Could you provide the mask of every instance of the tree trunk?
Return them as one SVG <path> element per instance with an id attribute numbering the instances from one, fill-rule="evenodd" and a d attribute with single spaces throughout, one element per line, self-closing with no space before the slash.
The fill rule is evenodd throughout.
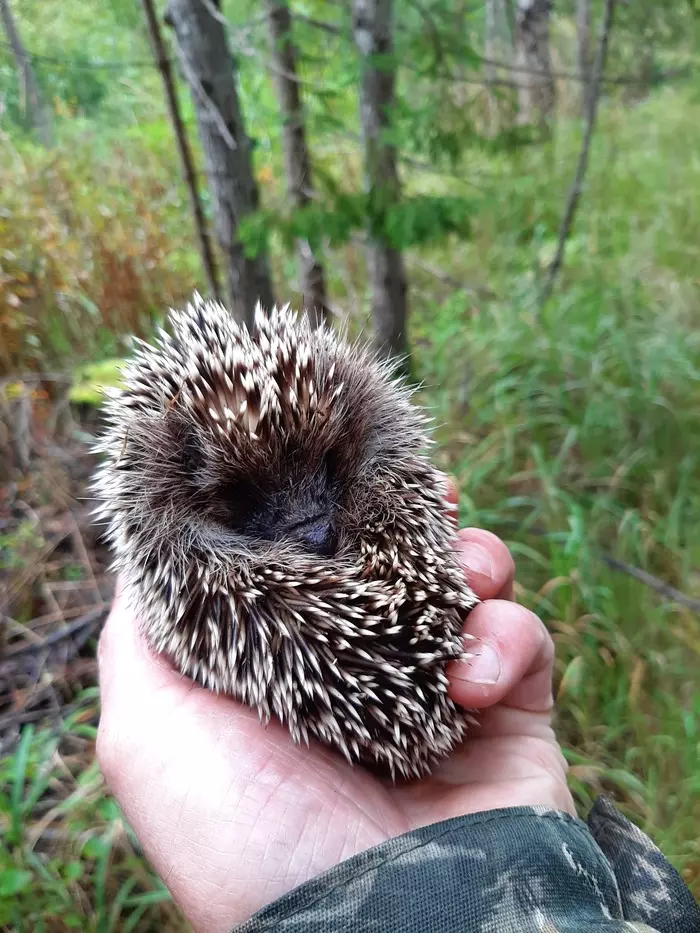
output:
<path id="1" fill-rule="evenodd" d="M 295 207 L 302 208 L 309 204 L 313 194 L 310 159 L 306 138 L 303 108 L 297 71 L 297 56 L 291 33 L 292 20 L 287 0 L 264 0 L 268 21 L 272 73 L 277 93 L 283 124 L 283 145 L 286 181 L 288 193 Z M 312 319 L 319 323 L 329 318 L 330 313 L 327 303 L 323 268 L 320 261 L 315 257 L 308 241 L 300 237 L 297 241 L 299 287 L 303 297 L 304 305 Z"/>
<path id="2" fill-rule="evenodd" d="M 497 8 L 498 0 L 485 0 L 484 19 L 484 50 L 485 66 L 484 71 L 485 79 L 489 88 L 489 121 L 492 125 L 495 106 L 492 85 L 496 78 L 496 68 L 494 63 L 497 57 Z"/>
<path id="3" fill-rule="evenodd" d="M 370 197 L 370 208 L 375 226 L 375 231 L 370 233 L 369 264 L 376 346 L 382 355 L 407 356 L 407 285 L 403 259 L 400 251 L 388 245 L 382 235 L 383 221 L 389 208 L 398 202 L 400 193 L 395 147 L 385 139 L 391 123 L 391 108 L 394 102 L 395 70 L 390 60 L 393 51 L 392 34 L 392 0 L 353 0 L 352 11 L 354 41 L 363 62 L 360 91 L 360 112 L 365 154 L 366 183 Z M 378 63 L 374 56 L 382 56 Z"/>
<path id="4" fill-rule="evenodd" d="M 52 137 L 50 112 L 43 100 L 32 64 L 18 31 L 8 0 L 0 0 L 0 15 L 15 62 L 18 74 L 21 91 L 23 97 L 28 128 L 35 130 L 41 143 L 46 146 L 51 145 Z"/>
<path id="5" fill-rule="evenodd" d="M 154 56 L 162 78 L 169 113 L 177 145 L 198 239 L 200 255 L 212 298 L 220 299 L 220 294 L 215 259 L 199 195 L 196 174 L 185 128 L 182 119 L 170 61 L 167 55 L 154 6 L 153 0 L 141 0 Z"/>
<path id="6" fill-rule="evenodd" d="M 515 39 L 516 69 L 518 85 L 520 123 L 536 123 L 545 132 L 549 130 L 553 116 L 555 100 L 555 91 L 549 41 L 549 19 L 551 0 L 517 0 Z"/>
<path id="7" fill-rule="evenodd" d="M 487 107 L 489 132 L 496 134 L 500 128 L 502 94 L 497 87 L 504 78 L 511 77 L 509 69 L 503 65 L 512 58 L 513 43 L 508 16 L 508 11 L 505 0 L 485 0 L 484 17 L 484 75 L 488 90 Z"/>
<path id="8" fill-rule="evenodd" d="M 228 44 L 225 19 L 220 11 L 220 0 L 170 0 L 166 8 L 166 22 L 174 31 L 179 60 L 192 93 L 210 192 L 214 205 L 216 239 L 226 262 L 227 289 L 231 311 L 239 321 L 252 325 L 255 306 L 258 301 L 268 310 L 275 303 L 266 250 L 262 249 L 254 259 L 246 256 L 239 235 L 239 224 L 258 208 L 259 194 L 253 173 L 250 141 L 245 132 L 236 84 L 237 68 Z"/>
<path id="9" fill-rule="evenodd" d="M 578 69 L 581 79 L 581 103 L 582 113 L 586 115 L 588 103 L 588 94 L 590 90 L 591 53 L 590 42 L 590 0 L 576 0 L 577 49 L 577 61 Z"/>
<path id="10" fill-rule="evenodd" d="M 511 53 L 515 48 L 516 15 L 515 5 L 516 0 L 505 0 L 505 14 L 507 25 Z"/>

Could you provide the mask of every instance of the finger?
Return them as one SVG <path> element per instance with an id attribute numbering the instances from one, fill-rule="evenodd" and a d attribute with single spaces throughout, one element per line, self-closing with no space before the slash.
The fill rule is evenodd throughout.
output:
<path id="1" fill-rule="evenodd" d="M 504 542 L 491 532 L 477 528 L 465 528 L 458 532 L 458 556 L 464 568 L 467 581 L 481 600 L 496 599 L 513 600 L 513 584 L 515 569 L 514 561 Z"/>
<path id="2" fill-rule="evenodd" d="M 458 493 L 456 483 L 453 477 L 444 473 L 440 473 L 444 484 L 444 499 L 447 507 L 446 509 L 448 516 L 457 530 L 458 526 Z"/>
<path id="3" fill-rule="evenodd" d="M 447 502 L 456 510 L 458 506 L 458 501 L 459 499 L 457 486 L 455 478 L 449 474 L 444 474 L 444 477 L 447 489 L 446 498 Z"/>
<path id="4" fill-rule="evenodd" d="M 450 664 L 447 671 L 450 682 L 450 694 L 455 701 L 466 708 L 484 708 L 500 703 L 530 712 L 546 712 L 552 707 L 552 675 L 554 652 L 552 640 L 540 619 L 526 608 L 505 600 L 489 600 L 477 605 L 469 615 L 466 629 L 468 633 L 465 647 L 471 658 Z"/>

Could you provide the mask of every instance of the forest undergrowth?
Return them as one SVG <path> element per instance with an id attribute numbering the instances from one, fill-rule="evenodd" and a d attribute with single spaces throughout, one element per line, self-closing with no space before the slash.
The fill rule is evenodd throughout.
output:
<path id="1" fill-rule="evenodd" d="M 497 154 L 474 147 L 462 173 L 411 172 L 408 188 L 421 194 L 448 190 L 471 203 L 471 237 L 410 251 L 412 337 L 421 398 L 435 417 L 439 465 L 454 475 L 460 489 L 462 521 L 491 529 L 508 541 L 517 562 L 517 598 L 541 614 L 556 640 L 557 729 L 571 767 L 570 782 L 582 814 L 600 792 L 609 793 L 664 851 L 700 896 L 700 689 L 700 159 L 697 155 L 700 100 L 694 87 L 665 87 L 633 105 L 604 104 L 581 209 L 558 288 L 546 307 L 537 302 L 542 272 L 550 259 L 579 140 L 579 123 L 561 122 L 550 145 Z M 11 620 L 0 664 L 0 926 L 19 931 L 186 929 L 164 888 L 156 881 L 102 782 L 93 757 L 99 701 L 95 687 L 94 641 L 111 592 L 106 560 L 88 518 L 85 485 L 92 463 L 86 448 L 97 425 L 89 404 L 69 400 L 72 371 L 126 353 L 126 334 L 148 335 L 165 308 L 203 286 L 168 126 L 157 119 L 126 132 L 75 126 L 50 152 L 5 139 L 9 160 L 0 198 L 0 371 L 2 375 L 0 438 L 6 470 L 0 491 L 0 549 Z M 361 326 L 367 294 L 362 246 L 353 241 L 330 252 L 328 266 L 332 299 Z M 273 240 L 273 268 L 281 299 L 293 298 L 293 262 Z M 263 153 L 256 168 L 267 204 L 279 201 L 278 165 Z M 318 149 L 317 161 L 331 171 L 338 149 Z M 666 584 L 662 593 L 633 576 L 635 568 Z M 84 624 L 46 647 L 44 638 L 67 630 L 77 620 Z"/>

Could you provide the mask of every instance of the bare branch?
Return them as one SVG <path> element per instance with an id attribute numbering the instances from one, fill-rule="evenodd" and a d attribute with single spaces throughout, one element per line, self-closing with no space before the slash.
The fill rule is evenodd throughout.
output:
<path id="1" fill-rule="evenodd" d="M 332 35 L 343 36 L 344 34 L 342 29 L 334 24 L 319 20 L 311 16 L 298 12 L 294 12 L 294 18 L 310 26 L 319 30 L 324 31 Z"/>
<path id="2" fill-rule="evenodd" d="M 18 649 L 6 653 L 5 659 L 9 662 L 21 656 L 41 653 L 61 642 L 72 637 L 79 632 L 86 630 L 90 631 L 105 619 L 110 609 L 109 605 L 103 605 L 92 609 L 84 615 L 73 621 L 64 627 L 46 636 L 36 643 L 25 645 Z"/>
<path id="3" fill-rule="evenodd" d="M 8 0 L 0 0 L 0 15 L 8 40 L 8 44 L 14 56 L 24 100 L 24 105 L 29 124 L 37 131 L 39 139 L 43 145 L 50 146 L 52 137 L 50 111 L 43 99 L 32 64 L 32 60 L 25 48 L 16 25 Z"/>
<path id="4" fill-rule="evenodd" d="M 629 576 L 677 604 L 685 607 L 696 613 L 700 613 L 700 599 L 687 594 L 656 576 L 646 571 L 592 545 L 592 552 L 595 558 L 600 560 L 610 568 L 615 571 Z M 527 525 L 526 533 L 543 538 L 550 537 L 551 532 L 537 525 Z M 523 523 L 518 520 L 506 518 L 498 520 L 500 525 L 517 529 L 522 533 Z"/>
<path id="5" fill-rule="evenodd" d="M 188 82 L 215 124 L 222 138 L 228 147 L 234 151 L 237 147 L 237 143 L 231 134 L 221 113 L 204 89 L 201 82 L 190 66 L 189 62 L 175 32 L 175 45 L 177 56 Z"/>
<path id="6" fill-rule="evenodd" d="M 700 600 L 686 594 L 644 570 L 629 564 L 607 553 L 602 553 L 602 560 L 613 569 L 627 574 L 657 592 L 667 597 L 672 601 L 688 608 L 695 612 L 700 613 Z"/>
<path id="7" fill-rule="evenodd" d="M 182 118 L 170 61 L 167 55 L 155 10 L 153 0 L 142 0 L 147 26 L 155 60 L 161 74 L 168 108 L 188 193 L 199 245 L 200 255 L 212 296 L 219 299 L 220 291 L 214 253 L 208 231 L 199 195 L 197 179 L 191 152 Z"/>
<path id="8" fill-rule="evenodd" d="M 583 82 L 581 90 L 581 106 L 583 115 L 585 116 L 588 96 L 591 64 L 590 55 L 590 0 L 576 0 L 577 59 L 579 71 L 583 78 Z"/>
<path id="9" fill-rule="evenodd" d="M 603 17 L 587 101 L 586 126 L 574 179 L 571 186 L 563 219 L 560 228 L 555 256 L 549 268 L 546 281 L 541 296 L 541 305 L 545 304 L 551 295 L 557 275 L 562 264 L 567 241 L 570 234 L 581 195 L 597 113 L 601 88 L 601 78 L 605 65 L 610 34 L 617 0 L 605 0 Z"/>

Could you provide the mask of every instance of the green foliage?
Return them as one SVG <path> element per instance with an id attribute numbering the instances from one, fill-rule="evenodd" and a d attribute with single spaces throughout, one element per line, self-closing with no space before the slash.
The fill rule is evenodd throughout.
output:
<path id="1" fill-rule="evenodd" d="M 148 124 L 144 139 L 96 140 L 83 133 L 79 149 L 73 140 L 64 139 L 50 152 L 26 145 L 15 150 L 10 166 L 13 182 L 0 189 L 0 254 L 3 260 L 0 281 L 0 374 L 23 368 L 51 367 L 73 359 L 94 360 L 124 352 L 127 334 L 146 335 L 165 304 L 184 298 L 198 283 L 203 287 L 197 256 L 191 251 L 191 222 L 185 212 L 186 201 L 172 179 L 177 178 L 177 161 L 168 137 L 167 124 L 161 123 L 156 134 Z"/>
<path id="2" fill-rule="evenodd" d="M 0 927 L 20 933 L 59 933 L 74 930 L 102 933 L 138 930 L 153 931 L 164 929 L 185 931 L 186 926 L 164 886 L 144 864 L 130 832 L 123 825 L 117 806 L 104 795 L 103 783 L 92 757 L 94 742 L 95 691 L 87 691 L 77 700 L 77 708 L 56 734 L 27 726 L 13 755 L 0 760 Z"/>
<path id="3" fill-rule="evenodd" d="M 700 166 L 686 155 L 696 132 L 690 97 L 668 90 L 632 111 L 604 110 L 576 235 L 570 246 L 561 290 L 543 314 L 538 307 L 537 260 L 547 263 L 578 134 L 563 127 L 557 140 L 556 171 L 544 174 L 537 150 L 500 165 L 499 177 L 482 181 L 483 202 L 474 209 L 472 245 L 451 254 L 450 279 L 465 282 L 438 305 L 423 306 L 414 323 L 418 367 L 439 428 L 443 465 L 456 475 L 462 494 L 462 520 L 503 535 L 517 559 L 518 598 L 541 614 L 557 641 L 558 730 L 571 766 L 571 784 L 584 811 L 600 791 L 610 792 L 676 863 L 698 891 L 700 850 L 694 828 L 700 819 L 700 786 L 696 764 L 700 731 L 700 699 L 695 672 L 700 662 L 700 634 L 696 616 L 605 563 L 607 552 L 697 597 L 700 547 L 700 337 L 697 329 Z"/>
<path id="4" fill-rule="evenodd" d="M 69 398 L 72 403 L 78 405 L 86 405 L 94 407 L 101 405 L 104 400 L 104 390 L 108 388 L 115 388 L 121 386 L 121 359 L 108 359 L 97 363 L 81 365 L 74 370 L 73 377 L 73 383 L 69 391 Z"/>
<path id="5" fill-rule="evenodd" d="M 483 8 L 434 0 L 400 6 L 396 40 L 399 98 L 389 139 L 399 148 L 404 199 L 396 206 L 364 191 L 358 132 L 357 62 L 350 42 L 347 5 L 310 0 L 294 8 L 333 27 L 322 32 L 307 19 L 294 22 L 318 197 L 304 211 L 290 212 L 283 182 L 279 121 L 270 79 L 255 53 L 266 45 L 257 3 L 231 1 L 223 8 L 243 33 L 234 33 L 247 126 L 252 134 L 263 208 L 244 223 L 245 245 L 253 253 L 267 240 L 281 298 L 292 297 L 294 239 L 302 236 L 323 250 L 331 295 L 351 312 L 351 333 L 363 325 L 367 281 L 358 235 L 368 232 L 406 251 L 411 280 L 412 338 L 423 398 L 437 419 L 440 463 L 458 477 L 463 521 L 482 525 L 505 537 L 517 559 L 518 597 L 542 615 L 557 641 L 558 730 L 571 766 L 571 783 L 583 811 L 601 789 L 612 794 L 673 860 L 700 894 L 699 636 L 696 616 L 605 563 L 608 552 L 700 598 L 700 342 L 698 338 L 700 211 L 700 165 L 696 153 L 700 102 L 695 85 L 608 88 L 581 205 L 558 289 L 544 313 L 537 306 L 540 277 L 551 258 L 580 139 L 580 122 L 560 119 L 553 143 L 541 146 L 526 126 L 488 132 L 478 56 Z M 138 63 L 150 57 L 135 3 L 117 0 L 104 4 L 65 2 L 60 18 L 49 3 L 25 0 L 14 6 L 28 48 L 47 58 L 69 57 L 75 67 L 40 65 L 58 115 L 57 146 L 44 153 L 15 131 L 1 140 L 4 178 L 0 191 L 0 373 L 76 368 L 72 400 L 92 404 L 103 384 L 113 384 L 127 333 L 149 334 L 164 309 L 203 285 L 187 204 L 156 72 L 136 64 L 84 71 L 84 59 Z M 178 918 L 101 783 L 93 762 L 94 727 L 77 712 L 60 734 L 27 730 L 18 748 L 0 763 L 0 923 L 19 931 L 180 929 Z M 658 71 L 688 63 L 696 25 L 686 4 L 654 3 L 624 5 L 611 51 L 611 72 L 637 71 L 647 15 L 660 24 L 653 59 Z M 29 521 L 0 539 L 0 558 L 5 571 L 31 566 L 46 544 Z M 569 5 L 556 12 L 555 53 L 563 68 L 574 61 Z M 562 81 L 558 87 L 563 116 L 573 112 L 578 88 Z M 0 80 L 10 77 L 10 58 L 2 51 Z M 183 92 L 185 119 L 192 126 L 191 103 Z M 8 125 L 15 93 L 7 80 Z"/>
<path id="6" fill-rule="evenodd" d="M 137 4 L 114 0 L 96 10 L 89 4 L 67 3 L 61 5 L 61 15 L 57 16 L 54 6 L 37 0 L 22 0 L 22 4 L 12 3 L 18 30 L 32 62 L 38 83 L 60 129 L 78 116 L 99 116 L 106 121 L 124 123 L 142 115 L 147 95 L 158 89 L 158 76 L 153 69 L 128 65 L 150 60 L 150 51 L 141 26 L 141 15 Z M 0 49 L 0 84 L 3 90 L 3 107 L 9 121 L 16 126 L 24 126 L 23 106 L 12 55 L 2 35 Z M 123 68 L 118 65 L 120 61 L 127 63 Z M 100 28 L 94 27 L 99 17 Z M 128 23 L 129 29 L 119 28 Z"/>
<path id="7" fill-rule="evenodd" d="M 74 53 L 74 60 L 84 65 L 56 71 L 54 64 L 38 62 L 35 68 L 38 85 L 44 99 L 54 107 L 65 112 L 80 113 L 89 116 L 97 112 L 107 92 L 106 84 L 91 70 L 84 67 L 88 60 L 83 53 Z M 18 81 L 16 70 L 6 56 L 5 61 L 0 61 L 0 82 L 4 91 L 3 105 L 9 122 L 16 127 L 26 127 L 26 115 Z"/>
<path id="8" fill-rule="evenodd" d="M 284 247 L 291 250 L 297 237 L 307 240 L 315 251 L 322 251 L 325 245 L 335 248 L 348 244 L 356 235 L 366 230 L 372 237 L 397 249 L 406 249 L 429 242 L 438 243 L 451 234 L 466 238 L 470 230 L 470 202 L 464 198 L 428 196 L 424 195 L 404 198 L 396 204 L 385 205 L 374 200 L 371 194 L 338 194 L 332 209 L 314 204 L 286 215 L 271 209 L 259 211 L 245 219 L 241 226 L 241 237 L 250 255 L 256 255 L 266 242 L 269 232 L 279 233 Z"/>

